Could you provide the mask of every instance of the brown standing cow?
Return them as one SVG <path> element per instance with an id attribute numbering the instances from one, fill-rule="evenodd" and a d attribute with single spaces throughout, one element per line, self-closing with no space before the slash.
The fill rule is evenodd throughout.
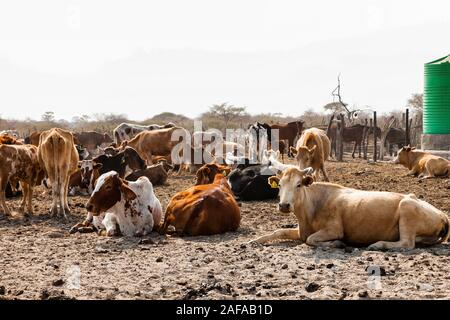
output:
<path id="1" fill-rule="evenodd" d="M 303 129 L 304 122 L 302 121 L 293 121 L 295 122 L 290 122 L 286 124 L 276 124 L 270 125 L 271 129 L 278 129 L 279 131 L 279 140 L 287 140 L 288 142 L 287 151 L 288 149 L 288 156 L 293 156 L 290 152 L 290 147 L 293 147 L 295 139 L 302 133 Z"/>
<path id="2" fill-rule="evenodd" d="M 41 183 L 43 176 L 43 171 L 40 167 L 37 154 L 38 150 L 36 146 L 28 145 L 10 145 L 2 144 L 0 147 L 0 203 L 6 216 L 11 214 L 5 202 L 5 190 L 9 181 L 20 181 L 23 191 L 23 200 L 21 204 L 21 211 L 25 213 L 25 206 L 27 206 L 27 213 L 32 214 L 32 206 L 31 204 L 33 191 L 33 187 Z"/>
<path id="3" fill-rule="evenodd" d="M 50 180 L 52 187 L 52 192 L 53 202 L 51 211 L 53 215 L 60 213 L 67 219 L 66 213 L 70 213 L 67 196 L 70 177 L 78 168 L 78 156 L 73 137 L 71 132 L 58 128 L 55 128 L 45 131 L 40 134 L 40 140 L 38 150 L 38 156 L 41 167 L 45 169 L 47 176 Z"/>

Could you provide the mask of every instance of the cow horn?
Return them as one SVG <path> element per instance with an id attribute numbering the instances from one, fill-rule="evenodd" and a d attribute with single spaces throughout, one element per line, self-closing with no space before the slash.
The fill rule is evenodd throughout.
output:
<path id="1" fill-rule="evenodd" d="M 300 171 L 303 172 L 301 173 L 308 175 L 312 175 L 314 171 L 315 170 L 311 167 L 307 167 L 309 168 L 306 168 Z"/>

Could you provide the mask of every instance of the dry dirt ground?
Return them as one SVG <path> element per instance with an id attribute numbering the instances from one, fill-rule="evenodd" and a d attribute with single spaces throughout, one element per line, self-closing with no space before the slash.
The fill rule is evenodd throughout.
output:
<path id="1" fill-rule="evenodd" d="M 297 223 L 293 215 L 280 214 L 276 208 L 277 201 L 245 202 L 241 205 L 242 215 L 241 228 L 235 233 L 205 237 L 169 237 L 153 234 L 142 242 L 140 238 L 112 238 L 100 237 L 95 234 L 69 234 L 70 227 L 84 218 L 86 197 L 70 197 L 72 215 L 68 222 L 49 217 L 50 197 L 39 189 L 34 199 L 35 216 L 26 221 L 20 215 L 7 219 L 0 214 L 0 299 L 238 299 L 357 299 L 378 298 L 387 299 L 450 298 L 449 244 L 403 252 L 382 252 L 368 251 L 363 248 L 329 249 L 314 249 L 294 241 L 278 242 L 262 246 L 244 245 L 247 241 L 281 227 L 290 227 Z M 369 164 L 364 161 L 350 160 L 344 163 L 328 162 L 329 173 L 332 181 L 348 186 L 369 190 L 383 190 L 415 194 L 450 214 L 450 179 L 437 179 L 420 182 L 415 178 L 405 176 L 407 169 L 387 163 Z M 194 176 L 170 177 L 169 185 L 155 188 L 164 207 L 176 192 L 193 185 Z M 19 199 L 12 199 L 7 203 L 17 209 Z"/>

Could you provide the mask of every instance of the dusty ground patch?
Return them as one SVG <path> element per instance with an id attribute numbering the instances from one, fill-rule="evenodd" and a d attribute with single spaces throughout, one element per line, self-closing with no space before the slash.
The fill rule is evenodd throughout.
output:
<path id="1" fill-rule="evenodd" d="M 290 241 L 274 243 L 266 246 L 246 246 L 245 242 L 280 227 L 287 227 L 297 224 L 293 216 L 276 212 L 276 201 L 252 202 L 242 203 L 242 222 L 238 232 L 209 237 L 166 237 L 155 234 L 143 245 L 138 238 L 105 238 L 92 234 L 79 234 L 69 235 L 68 231 L 72 225 L 84 218 L 86 197 L 70 197 L 72 215 L 68 223 L 49 218 L 50 198 L 39 189 L 34 199 L 35 216 L 26 222 L 19 216 L 9 220 L 0 215 L 0 298 L 111 299 L 231 299 L 240 298 L 245 299 L 266 298 L 299 299 L 421 298 L 450 298 L 450 276 L 447 271 L 450 260 L 450 246 L 446 244 L 404 252 L 375 252 L 352 248 L 327 250 L 315 249 Z M 437 179 L 421 182 L 414 178 L 405 176 L 407 170 L 402 167 L 384 163 L 372 165 L 358 160 L 344 163 L 328 162 L 330 180 L 344 185 L 369 190 L 380 190 L 413 193 L 448 213 L 450 206 L 450 179 Z M 170 177 L 168 186 L 155 188 L 164 208 L 175 193 L 193 184 L 194 176 Z M 380 272 L 378 280 L 368 274 L 374 269 Z M 7 203 L 17 208 L 19 200 L 15 198 Z"/>

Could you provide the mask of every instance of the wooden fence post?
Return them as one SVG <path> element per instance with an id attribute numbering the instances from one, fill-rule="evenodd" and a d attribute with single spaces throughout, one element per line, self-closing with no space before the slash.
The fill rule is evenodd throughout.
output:
<path id="1" fill-rule="evenodd" d="M 368 126 L 368 122 L 367 117 L 364 122 L 363 136 L 362 139 L 363 155 L 363 159 L 366 160 L 367 160 L 367 137 L 369 130 Z"/>
<path id="2" fill-rule="evenodd" d="M 406 111 L 405 122 L 405 145 L 410 145 L 410 132 L 409 115 L 409 110 L 407 107 Z"/>
<path id="3" fill-rule="evenodd" d="M 373 126 L 374 144 L 373 161 L 376 162 L 377 160 L 377 115 L 376 111 L 374 111 L 373 116 L 374 117 L 373 122 Z"/>

